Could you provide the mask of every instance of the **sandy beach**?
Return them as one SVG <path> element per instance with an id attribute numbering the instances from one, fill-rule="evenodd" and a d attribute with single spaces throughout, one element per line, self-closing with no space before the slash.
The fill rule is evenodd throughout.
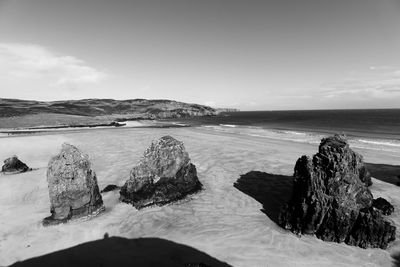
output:
<path id="1" fill-rule="evenodd" d="M 274 201 L 276 195 L 277 203 L 287 194 L 288 178 L 292 174 L 295 161 L 303 154 L 313 155 L 319 145 L 270 138 L 246 137 L 231 133 L 215 132 L 211 128 L 132 128 L 102 129 L 74 132 L 60 132 L 56 134 L 6 137 L 0 138 L 0 160 L 15 154 L 32 168 L 39 168 L 35 171 L 14 175 L 0 175 L 0 266 L 73 246 L 85 242 L 102 238 L 106 232 L 110 235 L 130 238 L 147 237 L 163 238 L 193 247 L 233 266 L 391 266 L 394 259 L 390 256 L 400 252 L 400 234 L 387 250 L 375 249 L 363 249 L 342 244 L 324 242 L 312 236 L 299 237 L 280 228 L 266 214 L 261 201 Z M 153 207 L 137 210 L 128 204 L 120 203 L 118 190 L 102 194 L 106 209 L 105 213 L 95 218 L 70 222 L 62 225 L 43 227 L 40 220 L 49 215 L 49 201 L 46 178 L 46 168 L 50 157 L 58 152 L 63 142 L 74 144 L 90 156 L 101 189 L 110 184 L 122 185 L 129 175 L 129 171 L 137 162 L 151 141 L 165 135 L 170 135 L 184 142 L 192 161 L 196 165 L 199 178 L 204 186 L 204 190 L 184 200 L 161 207 Z M 375 197 L 383 196 L 394 205 L 395 211 L 390 217 L 400 228 L 400 187 L 374 179 L 371 190 Z M 253 193 L 251 179 L 245 181 L 250 188 L 240 190 L 233 185 L 240 177 L 251 171 L 258 171 L 281 176 L 282 181 L 275 176 L 262 176 L 253 180 L 264 179 L 262 184 L 267 187 L 268 197 Z M 355 150 L 363 154 L 366 162 L 381 164 L 400 165 L 400 151 L 388 152 L 364 148 Z"/>
<path id="2" fill-rule="evenodd" d="M 72 131 L 76 133 L 82 131 L 94 130 L 103 129 L 108 129 L 117 127 L 130 128 L 157 128 L 180 127 L 184 127 L 187 125 L 176 123 L 166 122 L 155 120 L 135 120 L 131 121 L 123 121 L 119 123 L 114 121 L 113 123 L 108 122 L 104 123 L 104 122 L 92 124 L 84 123 L 80 125 L 73 124 L 67 125 L 68 124 L 50 126 L 46 125 L 31 127 L 19 127 L 3 128 L 4 124 L 0 122 L 1 127 L 0 130 L 0 137 L 7 137 L 17 135 L 22 136 L 35 134 L 36 135 L 63 134 L 61 133 Z M 116 125 L 111 124 L 116 122 Z"/>

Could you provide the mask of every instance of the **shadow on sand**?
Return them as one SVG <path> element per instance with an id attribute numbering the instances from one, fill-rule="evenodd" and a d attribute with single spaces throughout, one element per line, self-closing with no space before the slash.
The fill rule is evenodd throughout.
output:
<path id="1" fill-rule="evenodd" d="M 231 266 L 191 247 L 163 239 L 155 238 L 150 238 L 128 239 L 120 237 L 112 237 L 81 244 L 70 248 L 20 262 L 10 265 L 15 267 L 24 266 L 36 266 L 40 267 L 53 266 L 94 266 L 98 267 L 115 266 L 136 266 L 191 267 L 208 267 Z"/>
<path id="2" fill-rule="evenodd" d="M 371 163 L 366 163 L 366 166 L 372 177 L 382 181 L 396 185 L 399 181 L 400 183 L 400 178 L 397 177 L 400 176 L 400 166 L 398 165 L 379 164 Z"/>
<path id="3" fill-rule="evenodd" d="M 264 209 L 260 210 L 265 213 L 268 217 L 276 223 L 278 222 L 278 216 L 281 207 L 289 201 L 292 193 L 293 180 L 293 176 L 288 176 L 273 174 L 257 171 L 252 171 L 242 175 L 234 184 L 234 187 L 253 198 L 262 204 Z"/>
<path id="4" fill-rule="evenodd" d="M 234 187 L 255 199 L 263 205 L 262 211 L 272 220 L 277 223 L 280 208 L 289 201 L 292 193 L 293 177 L 289 176 L 280 175 L 257 171 L 251 171 L 245 174 L 244 174 L 234 183 Z M 371 174 L 371 176 L 379 180 L 396 185 L 400 180 L 398 177 L 400 174 L 400 165 L 377 164 L 373 163 L 366 163 L 367 168 Z"/>
<path id="5" fill-rule="evenodd" d="M 391 254 L 391 256 L 393 260 L 393 265 L 391 266 L 396 267 L 400 267 L 400 252 L 396 252 L 396 254 Z"/>

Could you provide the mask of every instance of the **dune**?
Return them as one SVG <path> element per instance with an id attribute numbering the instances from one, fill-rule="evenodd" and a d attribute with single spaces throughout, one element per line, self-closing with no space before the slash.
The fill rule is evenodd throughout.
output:
<path id="1" fill-rule="evenodd" d="M 312 236 L 297 236 L 279 227 L 274 221 L 279 203 L 283 202 L 288 192 L 295 161 L 303 154 L 313 155 L 318 145 L 258 137 L 243 138 L 239 135 L 195 128 L 118 128 L 75 132 L 66 132 L 49 135 L 10 137 L 0 138 L 0 160 L 15 154 L 30 166 L 39 170 L 21 174 L 0 176 L 0 265 L 6 265 L 100 239 L 105 233 L 126 238 L 161 238 L 194 248 L 233 266 L 391 266 L 394 260 L 391 256 L 400 252 L 400 236 L 387 250 L 377 249 L 363 249 L 342 244 L 324 242 Z M 56 153 L 62 142 L 68 142 L 77 146 L 90 156 L 97 175 L 100 189 L 109 184 L 123 185 L 129 175 L 129 171 L 137 162 L 151 141 L 165 135 L 170 135 L 184 142 L 186 149 L 197 168 L 199 179 L 204 186 L 204 190 L 185 199 L 162 207 L 156 206 L 138 210 L 127 204 L 120 203 L 118 190 L 102 194 L 106 210 L 103 214 L 97 217 L 44 228 L 40 221 L 49 214 L 49 201 L 46 178 L 46 168 L 49 158 Z M 373 178 L 372 191 L 375 197 L 384 197 L 396 207 L 390 218 L 400 228 L 400 187 Z M 388 153 L 366 149 L 358 149 L 368 163 L 396 165 L 400 160 L 400 152 Z M 257 189 L 257 185 L 267 188 L 267 196 Z"/>

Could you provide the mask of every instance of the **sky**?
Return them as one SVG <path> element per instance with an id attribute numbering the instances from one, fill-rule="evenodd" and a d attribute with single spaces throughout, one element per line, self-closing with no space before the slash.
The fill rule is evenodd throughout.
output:
<path id="1" fill-rule="evenodd" d="M 219 107 L 252 110 L 338 109 L 347 108 L 400 108 L 400 0 L 158 0 L 107 0 L 0 0 L 0 97 L 41 100 L 97 98 L 130 99 L 136 98 L 157 99 L 170 99 Z"/>

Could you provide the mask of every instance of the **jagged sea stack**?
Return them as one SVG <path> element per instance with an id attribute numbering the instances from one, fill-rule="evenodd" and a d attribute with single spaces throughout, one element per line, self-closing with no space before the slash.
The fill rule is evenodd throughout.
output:
<path id="1" fill-rule="evenodd" d="M 336 135 L 322 140 L 319 148 L 319 152 L 312 157 L 302 156 L 295 165 L 293 191 L 292 198 L 288 204 L 282 208 L 279 218 L 279 225 L 298 234 L 314 234 L 319 238 L 326 241 L 345 242 L 350 245 L 360 246 L 364 248 L 373 247 L 386 248 L 389 242 L 394 240 L 396 227 L 386 220 L 381 210 L 373 206 L 373 197 L 368 187 L 372 182 L 369 174 L 364 165 L 362 156 L 351 150 L 347 141 L 343 136 Z"/>
<path id="2" fill-rule="evenodd" d="M 95 172 L 91 168 L 91 164 L 88 155 L 83 154 L 79 149 L 72 145 L 64 143 L 61 152 L 56 156 L 51 159 L 48 165 L 47 176 L 50 200 L 51 205 L 50 210 L 52 215 L 43 220 L 43 225 L 51 225 L 65 222 L 71 219 L 87 216 L 95 215 L 104 210 L 104 207 L 101 195 L 100 195 Z"/>
<path id="3" fill-rule="evenodd" d="M 13 156 L 4 160 L 4 164 L 2 167 L 2 172 L 7 174 L 20 173 L 32 170 L 32 169 L 28 167 L 25 163 L 19 160 L 17 156 Z"/>
<path id="4" fill-rule="evenodd" d="M 196 167 L 190 161 L 189 156 L 184 147 L 183 143 L 170 136 L 165 136 L 160 139 L 152 142 L 151 146 L 146 150 L 138 165 L 131 170 L 130 177 L 120 191 L 120 197 L 121 201 L 131 204 L 139 209 L 154 204 L 161 205 L 184 197 L 201 189 L 202 186 L 197 177 Z"/>

